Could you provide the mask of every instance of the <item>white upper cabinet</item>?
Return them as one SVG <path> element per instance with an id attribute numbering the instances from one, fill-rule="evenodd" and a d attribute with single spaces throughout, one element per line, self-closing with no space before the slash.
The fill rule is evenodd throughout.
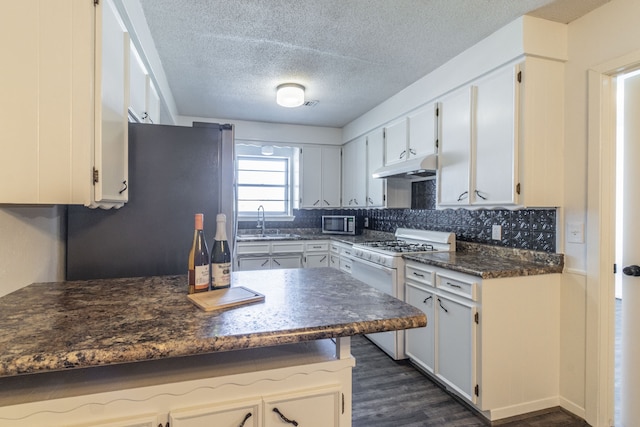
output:
<path id="1" fill-rule="evenodd" d="M 302 176 L 301 183 L 301 208 L 335 208 L 340 207 L 341 173 L 341 147 L 329 146 L 321 147 L 304 147 L 301 151 L 301 172 Z"/>
<path id="2" fill-rule="evenodd" d="M 407 151 L 407 143 L 408 131 L 407 127 L 408 123 L 406 117 L 389 124 L 385 129 L 385 166 L 401 162 L 406 161 L 408 156 Z"/>
<path id="3" fill-rule="evenodd" d="M 436 154 L 436 141 L 438 137 L 437 126 L 437 121 L 438 107 L 436 103 L 429 103 L 408 116 L 408 145 L 407 154 L 408 158 L 417 157 L 422 157 L 431 154 Z"/>
<path id="4" fill-rule="evenodd" d="M 106 22 L 102 23 L 103 11 L 111 2 L 104 1 L 97 5 L 90 1 L 64 0 L 53 2 L 45 0 L 3 2 L 0 8 L 0 47 L 6 60 L 0 70 L 0 88 L 3 94 L 0 109 L 0 203 L 49 204 L 78 204 L 97 206 L 104 200 L 107 206 L 121 205 L 126 200 L 127 191 L 120 193 L 127 178 L 126 147 L 126 111 L 121 108 L 128 99 L 128 35 L 120 24 L 116 31 L 109 13 L 104 13 Z M 110 92 L 102 107 L 102 86 Z M 102 52 L 109 55 L 107 63 L 103 59 Z M 108 69 L 103 70 L 102 63 L 108 64 Z M 103 36 L 102 28 L 110 32 Z"/>
<path id="5" fill-rule="evenodd" d="M 154 85 L 133 43 L 130 43 L 130 95 L 129 114 L 134 121 L 145 123 L 159 123 L 159 97 Z"/>
<path id="6" fill-rule="evenodd" d="M 528 57 L 523 63 L 508 65 L 475 81 L 443 98 L 440 112 L 442 121 L 439 156 L 438 207 L 474 206 L 499 207 L 555 207 L 561 204 L 562 161 L 563 155 L 563 64 L 556 61 Z"/>
<path id="7" fill-rule="evenodd" d="M 471 114 L 474 91 L 468 86 L 453 92 L 441 100 L 441 129 L 438 165 L 439 169 L 438 186 L 438 204 L 448 206 L 467 205 L 469 198 L 470 179 L 471 131 Z"/>
<path id="8" fill-rule="evenodd" d="M 469 195 L 472 203 L 480 205 L 506 206 L 515 204 L 517 200 L 517 168 L 516 150 L 518 142 L 517 126 L 518 100 L 519 93 L 517 80 L 518 67 L 507 67 L 476 82 L 475 137 L 475 157 L 473 163 L 473 194 Z"/>
<path id="9" fill-rule="evenodd" d="M 94 199 L 91 207 L 118 207 L 128 200 L 128 129 L 130 40 L 127 32 L 111 0 L 104 0 L 96 8 L 97 33 L 101 36 L 96 38 L 96 119 L 94 173 Z"/>
<path id="10" fill-rule="evenodd" d="M 384 130 L 381 128 L 371 132 L 367 136 L 367 201 L 367 207 L 385 207 L 385 193 L 387 180 L 381 179 L 373 178 L 372 173 L 384 165 Z"/>
<path id="11" fill-rule="evenodd" d="M 360 137 L 344 145 L 343 150 L 343 191 L 342 195 L 343 207 L 348 208 L 362 208 L 366 207 L 367 201 L 367 144 L 366 137 Z"/>
<path id="12" fill-rule="evenodd" d="M 93 29 L 94 7 L 92 2 L 69 0 L 55 1 L 41 0 L 37 1 L 5 1 L 0 5 L 0 49 L 3 55 L 3 63 L 0 69 L 0 89 L 2 93 L 0 100 L 0 203 L 56 204 L 61 203 L 88 203 L 91 184 L 91 152 L 89 142 L 93 140 Z"/>

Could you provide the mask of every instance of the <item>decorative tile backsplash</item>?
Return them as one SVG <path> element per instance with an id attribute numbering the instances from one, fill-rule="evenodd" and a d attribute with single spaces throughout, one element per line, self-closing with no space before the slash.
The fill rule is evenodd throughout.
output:
<path id="1" fill-rule="evenodd" d="M 412 209 L 308 209 L 294 210 L 295 220 L 287 222 L 268 222 L 269 229 L 303 228 L 321 228 L 321 215 L 355 215 L 359 224 L 364 223 L 364 218 L 368 217 L 369 229 L 394 233 L 397 227 L 455 232 L 458 240 L 499 246 L 550 252 L 556 252 L 556 209 L 523 209 L 514 211 L 503 209 L 480 209 L 476 210 L 458 209 L 435 210 L 435 180 L 412 183 Z M 492 240 L 492 225 L 501 225 L 502 240 Z M 237 225 L 241 229 L 255 229 L 256 221 L 242 221 Z"/>

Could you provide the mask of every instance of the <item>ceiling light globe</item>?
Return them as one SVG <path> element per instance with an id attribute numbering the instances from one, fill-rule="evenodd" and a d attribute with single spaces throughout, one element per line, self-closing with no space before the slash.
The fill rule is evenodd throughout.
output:
<path id="1" fill-rule="evenodd" d="M 277 87 L 277 94 L 276 98 L 277 104 L 284 107 L 291 108 L 301 106 L 304 102 L 304 86 L 298 84 L 290 83 L 285 83 L 287 84 L 282 84 Z"/>

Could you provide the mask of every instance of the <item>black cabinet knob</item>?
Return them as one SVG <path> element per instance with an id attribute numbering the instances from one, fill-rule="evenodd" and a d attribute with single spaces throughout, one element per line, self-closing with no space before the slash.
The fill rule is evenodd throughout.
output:
<path id="1" fill-rule="evenodd" d="M 623 272 L 625 275 L 632 276 L 640 276 L 640 266 L 636 265 L 631 265 L 623 268 Z"/>

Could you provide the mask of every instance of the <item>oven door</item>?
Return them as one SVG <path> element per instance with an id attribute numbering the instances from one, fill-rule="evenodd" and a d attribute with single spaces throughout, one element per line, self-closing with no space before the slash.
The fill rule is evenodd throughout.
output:
<path id="1" fill-rule="evenodd" d="M 398 283 L 397 270 L 380 265 L 358 258 L 353 258 L 352 265 L 352 277 L 353 277 L 371 286 L 380 291 L 397 298 L 399 294 Z M 395 360 L 407 358 L 404 354 L 404 335 L 402 331 L 391 331 L 365 335 L 368 338 Z"/>

